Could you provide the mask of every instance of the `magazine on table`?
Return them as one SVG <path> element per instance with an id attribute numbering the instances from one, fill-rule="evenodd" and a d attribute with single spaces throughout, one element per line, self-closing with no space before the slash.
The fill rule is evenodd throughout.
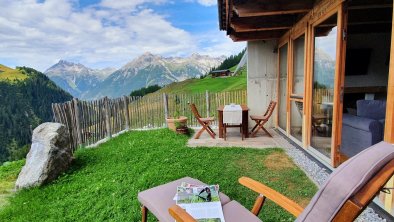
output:
<path id="1" fill-rule="evenodd" d="M 195 185 L 187 183 L 183 183 L 177 187 L 177 192 L 175 196 L 176 204 L 183 208 L 188 213 L 199 222 L 225 222 L 222 208 L 219 196 L 219 185 L 205 185 L 203 186 L 199 185 Z"/>

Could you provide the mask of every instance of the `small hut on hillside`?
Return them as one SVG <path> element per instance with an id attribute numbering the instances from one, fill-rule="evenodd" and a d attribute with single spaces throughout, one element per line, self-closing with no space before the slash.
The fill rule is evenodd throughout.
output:
<path id="1" fill-rule="evenodd" d="M 231 71 L 228 69 L 224 70 L 215 70 L 210 72 L 210 75 L 213 77 L 211 78 L 222 77 L 226 77 L 231 76 Z"/>

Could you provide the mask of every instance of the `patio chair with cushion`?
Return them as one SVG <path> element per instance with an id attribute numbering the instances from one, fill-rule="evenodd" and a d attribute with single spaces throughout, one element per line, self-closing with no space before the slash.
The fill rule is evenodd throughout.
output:
<path id="1" fill-rule="evenodd" d="M 238 221 L 249 222 L 261 221 L 257 216 L 258 215 L 266 199 L 269 199 L 277 204 L 296 217 L 298 222 L 333 221 L 354 221 L 358 216 L 367 206 L 372 201 L 376 194 L 382 190 L 384 186 L 394 173 L 394 145 L 385 142 L 381 142 L 358 154 L 344 163 L 333 172 L 324 184 L 312 199 L 307 207 L 304 209 L 295 202 L 272 189 L 252 179 L 245 177 L 240 178 L 239 182 L 243 185 L 259 194 L 251 211 L 249 211 L 235 201 L 232 201 L 223 205 L 223 211 L 226 222 L 234 222 Z M 177 205 L 173 205 L 168 210 L 170 214 L 180 222 L 195 222 L 195 220 Z"/>
<path id="2" fill-rule="evenodd" d="M 256 124 L 252 129 L 252 136 L 255 136 L 260 129 L 262 129 L 269 137 L 273 137 L 272 136 L 264 127 L 264 124 L 268 121 L 271 116 L 272 115 L 276 105 L 276 103 L 275 101 L 271 101 L 266 111 L 263 116 L 255 115 L 251 115 L 250 118 L 256 122 Z"/>
<path id="3" fill-rule="evenodd" d="M 196 134 L 195 137 L 195 139 L 199 139 L 199 138 L 204 131 L 206 130 L 213 139 L 215 139 L 215 137 L 216 133 L 214 132 L 210 126 L 210 124 L 215 120 L 213 119 L 215 118 L 211 117 L 202 118 L 198 111 L 196 106 L 192 103 L 190 106 L 193 114 L 199 123 L 202 127 Z"/>

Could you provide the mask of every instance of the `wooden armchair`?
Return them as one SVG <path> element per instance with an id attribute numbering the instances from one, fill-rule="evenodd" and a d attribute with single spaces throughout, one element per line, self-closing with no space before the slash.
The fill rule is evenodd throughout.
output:
<path id="1" fill-rule="evenodd" d="M 332 173 L 326 182 L 312 199 L 308 206 L 304 209 L 295 202 L 272 189 L 252 179 L 245 177 L 239 179 L 240 183 L 259 194 L 249 215 L 258 215 L 264 203 L 267 198 L 274 202 L 296 217 L 298 221 L 341 221 L 345 222 L 355 220 L 374 198 L 377 193 L 381 191 L 384 186 L 394 173 L 394 145 L 384 142 L 380 142 L 355 156 L 344 163 Z M 169 209 L 169 213 L 179 222 L 195 222 L 195 220 L 182 209 L 175 205 Z M 224 216 L 227 222 L 241 220 L 239 218 L 234 220 L 234 213 L 246 215 L 243 208 L 232 209 L 232 217 L 226 217 L 226 203 L 223 207 Z M 246 222 L 253 221 L 257 221 L 256 218 L 251 217 L 242 221 Z"/>

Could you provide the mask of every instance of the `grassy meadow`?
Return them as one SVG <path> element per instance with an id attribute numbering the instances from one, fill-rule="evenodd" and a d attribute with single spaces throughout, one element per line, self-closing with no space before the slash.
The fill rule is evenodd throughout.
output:
<path id="1" fill-rule="evenodd" d="M 140 205 L 137 199 L 138 192 L 188 175 L 210 184 L 219 184 L 221 191 L 225 193 L 232 199 L 238 201 L 246 207 L 251 208 L 257 194 L 245 188 L 237 182 L 239 177 L 248 176 L 264 183 L 292 198 L 303 206 L 307 204 L 316 191 L 316 187 L 308 178 L 288 157 L 283 150 L 278 148 L 266 149 L 218 148 L 186 148 L 187 136 L 178 135 L 166 129 L 147 131 L 132 131 L 116 137 L 94 149 L 81 149 L 76 152 L 75 159 L 70 169 L 54 182 L 39 188 L 34 188 L 17 192 L 13 197 L 8 198 L 8 203 L 0 209 L 0 221 L 141 221 Z M 292 216 L 268 200 L 260 215 L 263 221 L 294 221 Z M 5 170 L 4 166 L 0 167 L 0 184 L 6 184 L 13 183 L 22 164 L 20 162 L 7 167 L 12 169 Z M 156 221 L 153 216 L 149 214 L 149 221 Z"/>
<path id="2" fill-rule="evenodd" d="M 19 80 L 23 81 L 25 79 L 29 77 L 20 70 L 16 69 L 13 69 L 0 64 L 0 81 L 12 81 Z"/>
<path id="3" fill-rule="evenodd" d="M 162 89 L 156 93 L 176 93 L 180 94 L 185 93 L 201 93 L 207 90 L 211 92 L 219 92 L 246 89 L 247 82 L 247 78 L 246 69 L 242 69 L 239 75 L 223 78 L 213 78 L 208 76 L 203 79 L 190 79 L 180 82 L 176 82 L 168 85 Z M 234 71 L 235 67 L 232 67 L 230 70 Z"/>

